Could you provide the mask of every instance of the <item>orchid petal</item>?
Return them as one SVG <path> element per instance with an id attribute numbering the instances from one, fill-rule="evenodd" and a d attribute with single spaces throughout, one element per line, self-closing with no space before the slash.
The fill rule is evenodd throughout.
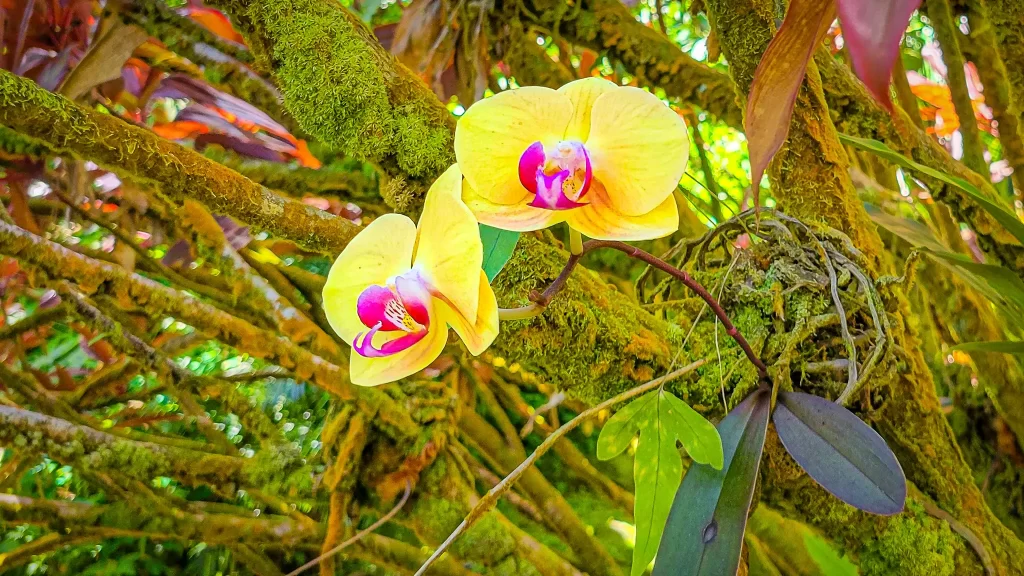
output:
<path id="1" fill-rule="evenodd" d="M 373 347 L 373 339 L 382 328 L 382 324 L 378 323 L 369 332 L 358 335 L 353 342 L 352 348 L 361 356 L 368 358 L 380 358 L 392 356 L 411 347 L 428 335 L 427 330 L 403 334 L 392 340 L 385 341 L 378 349 Z"/>
<path id="2" fill-rule="evenodd" d="M 365 357 L 353 348 L 350 358 L 350 379 L 353 384 L 364 386 L 374 386 L 398 380 L 414 374 L 428 367 L 442 352 L 447 342 L 448 328 L 439 318 L 434 318 L 427 330 L 421 336 L 398 332 L 383 333 L 379 332 L 372 336 L 372 341 L 368 343 L 364 341 L 358 342 L 364 346 L 370 344 L 379 351 L 405 345 L 407 341 L 400 344 L 391 344 L 391 342 L 412 336 L 418 336 L 418 340 L 403 350 L 397 351 L 383 357 Z M 371 338 L 369 334 L 362 338 Z"/>
<path id="3" fill-rule="evenodd" d="M 410 270 L 416 238 L 415 224 L 407 217 L 396 214 L 386 214 L 373 221 L 348 244 L 331 267 L 323 291 L 324 310 L 331 327 L 346 343 L 351 344 L 356 335 L 366 329 L 358 314 L 358 301 L 360 294 L 370 285 L 385 285 L 388 279 Z"/>
<path id="4" fill-rule="evenodd" d="M 503 92 L 474 103 L 458 121 L 455 134 L 454 146 L 458 163 L 465 177 L 480 195 L 495 203 L 516 204 L 530 194 L 519 180 L 519 158 L 532 144 L 539 141 L 547 146 L 561 140 L 572 113 L 572 104 L 566 96 L 548 88 L 531 86 Z"/>
<path id="5" fill-rule="evenodd" d="M 457 164 L 453 165 L 433 184 L 428 192 L 420 221 L 414 264 L 431 288 L 442 294 L 468 317 L 475 317 L 479 298 L 477 279 L 483 261 L 483 249 L 476 218 L 461 199 L 462 175 Z"/>
<path id="6" fill-rule="evenodd" d="M 546 161 L 546 157 L 543 143 L 539 141 L 529 146 L 520 157 L 518 170 L 521 184 L 531 193 L 537 194 L 537 184 L 536 177 Z"/>
<path id="7" fill-rule="evenodd" d="M 566 218 L 570 227 L 591 238 L 606 240 L 633 241 L 646 240 L 664 237 L 677 231 L 679 224 L 678 207 L 674 195 L 670 195 L 652 211 L 639 216 L 628 216 L 617 212 L 600 182 L 595 182 L 588 197 L 590 202 L 587 206 L 571 211 Z"/>
<path id="8" fill-rule="evenodd" d="M 479 278 L 479 300 L 480 304 L 476 317 L 472 323 L 465 317 L 442 301 L 435 301 L 439 321 L 443 320 L 454 329 L 466 345 L 471 354 L 478 355 L 488 348 L 499 332 L 498 308 L 494 293 L 488 281 L 486 274 L 481 271 Z"/>
<path id="9" fill-rule="evenodd" d="M 462 199 L 474 214 L 480 223 L 500 229 L 519 232 L 525 232 L 543 229 L 566 220 L 566 211 L 556 211 L 533 207 L 529 205 L 529 199 L 525 199 L 515 204 L 500 204 L 492 202 L 477 194 L 468 181 L 464 181 Z"/>
<path id="10" fill-rule="evenodd" d="M 675 189 L 685 169 L 689 150 L 688 136 L 684 120 L 652 94 L 634 87 L 620 87 L 601 95 L 594 101 L 591 113 L 591 131 L 585 144 L 593 165 L 594 177 L 603 183 L 611 203 L 619 213 L 631 216 L 638 216 L 649 213 L 665 201 Z"/>
<path id="11" fill-rule="evenodd" d="M 603 94 L 618 88 L 616 84 L 602 78 L 590 77 L 570 82 L 561 87 L 557 91 L 568 96 L 573 106 L 573 115 L 565 132 L 564 139 L 586 141 L 590 133 L 591 127 L 591 110 L 596 99 Z"/>

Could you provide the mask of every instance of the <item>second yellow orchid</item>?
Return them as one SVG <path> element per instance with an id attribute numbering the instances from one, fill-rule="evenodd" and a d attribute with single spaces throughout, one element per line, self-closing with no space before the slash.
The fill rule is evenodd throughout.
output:
<path id="1" fill-rule="evenodd" d="M 672 234 L 678 227 L 678 213 L 673 193 L 686 167 L 689 148 L 686 126 L 682 119 L 654 95 L 635 87 L 624 87 L 599 78 L 588 78 L 569 83 L 557 90 L 540 87 L 525 87 L 500 93 L 472 105 L 457 123 L 454 145 L 458 164 L 465 177 L 463 199 L 481 223 L 503 229 L 523 232 L 544 228 L 563 221 L 585 236 L 607 240 L 645 240 Z"/>
<path id="2" fill-rule="evenodd" d="M 498 310 L 495 296 L 481 268 L 483 253 L 477 221 L 460 199 L 462 176 L 457 166 L 452 166 L 432 186 L 428 193 L 418 227 L 405 215 L 389 214 L 377 218 L 350 242 L 332 266 L 323 291 L 324 309 L 331 326 L 344 341 L 352 346 L 350 378 L 354 384 L 370 386 L 386 383 L 411 375 L 429 366 L 441 353 L 448 339 L 448 325 L 455 330 L 472 354 L 478 355 L 490 345 L 498 333 Z"/>

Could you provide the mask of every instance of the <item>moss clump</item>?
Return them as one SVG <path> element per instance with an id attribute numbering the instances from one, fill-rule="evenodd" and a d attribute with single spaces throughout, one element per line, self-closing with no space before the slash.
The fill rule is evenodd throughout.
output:
<path id="1" fill-rule="evenodd" d="M 375 162 L 392 175 L 404 174 L 427 183 L 453 163 L 452 142 L 453 120 L 430 90 L 377 43 L 371 31 L 354 16 L 338 5 L 314 0 L 295 0 L 252 2 L 222 0 L 213 3 L 227 11 L 246 37 L 260 65 L 273 73 L 284 96 L 287 109 L 308 133 L 348 154 Z"/>
<path id="2" fill-rule="evenodd" d="M 611 288 L 589 271 L 578 269 L 572 275 L 564 290 L 550 304 L 544 314 L 531 320 L 504 323 L 500 335 L 492 349 L 494 355 L 513 359 L 548 382 L 587 402 L 598 402 L 663 373 L 671 363 L 672 349 L 682 341 L 683 333 L 678 328 L 641 311 L 630 297 Z M 525 305 L 532 290 L 542 290 L 558 275 L 567 257 L 564 253 L 539 240 L 535 235 L 524 235 L 510 262 L 493 283 L 501 307 L 513 307 Z"/>
<path id="3" fill-rule="evenodd" d="M 945 522 L 928 516 L 922 510 L 916 509 L 911 513 L 899 516 L 887 524 L 886 529 L 877 534 L 876 539 L 865 547 L 860 557 L 860 567 L 865 575 L 898 574 L 908 576 L 950 576 L 956 572 L 956 565 L 954 561 L 956 536 Z"/>

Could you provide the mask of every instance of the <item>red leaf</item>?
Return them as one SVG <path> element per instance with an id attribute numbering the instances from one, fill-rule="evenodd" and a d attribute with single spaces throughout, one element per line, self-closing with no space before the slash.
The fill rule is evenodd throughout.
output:
<path id="1" fill-rule="evenodd" d="M 873 95 L 882 105 L 891 110 L 892 106 L 889 91 L 892 70 L 899 53 L 900 42 L 912 14 L 920 6 L 921 0 L 836 0 L 845 44 L 848 49 L 854 70 Z"/>
<path id="2" fill-rule="evenodd" d="M 761 178 L 771 159 L 786 140 L 795 101 L 809 61 L 822 36 L 828 29 L 833 19 L 834 9 L 833 0 L 792 0 L 786 13 L 784 22 L 764 53 L 753 78 L 745 116 L 745 126 L 752 176 L 751 185 L 755 205 L 759 205 L 759 186 Z"/>

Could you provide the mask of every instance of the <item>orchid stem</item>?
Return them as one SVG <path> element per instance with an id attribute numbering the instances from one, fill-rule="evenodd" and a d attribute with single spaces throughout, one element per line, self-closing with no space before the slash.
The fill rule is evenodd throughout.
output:
<path id="1" fill-rule="evenodd" d="M 611 248 L 622 252 L 633 258 L 640 260 L 674 277 L 696 293 L 701 299 L 705 301 L 724 326 L 728 335 L 734 339 L 743 351 L 749 360 L 757 369 L 762 380 L 767 377 L 767 367 L 754 352 L 750 345 L 732 322 L 718 301 L 698 282 L 687 273 L 636 247 L 617 241 L 592 240 L 585 243 L 585 252 L 602 247 Z"/>
<path id="2" fill-rule="evenodd" d="M 542 314 L 550 302 L 564 286 L 569 276 L 582 257 L 585 250 L 581 249 L 581 253 L 571 255 L 556 279 L 540 294 L 531 295 L 532 302 L 526 306 L 515 308 L 498 310 L 499 320 L 523 320 L 532 318 Z"/>
<path id="3" fill-rule="evenodd" d="M 579 252 L 573 252 L 557 278 L 540 294 L 531 297 L 532 303 L 526 306 L 510 309 L 499 309 L 499 320 L 524 320 L 540 315 L 553 298 L 561 291 L 572 271 L 586 253 L 599 248 L 610 248 L 624 253 L 630 257 L 640 260 L 674 277 L 696 293 L 701 299 L 705 301 L 723 325 L 728 335 L 733 338 L 753 365 L 757 368 L 759 375 L 762 379 L 767 378 L 767 366 L 755 353 L 750 345 L 730 319 L 728 315 L 717 300 L 698 282 L 686 272 L 673 266 L 643 250 L 620 241 L 598 240 L 590 240 L 581 244 Z M 570 245 L 577 239 L 582 240 L 581 235 L 570 228 Z"/>
<path id="4" fill-rule="evenodd" d="M 569 229 L 569 238 L 570 254 L 575 255 L 582 255 L 584 251 L 584 245 L 582 235 L 580 232 L 571 227 Z"/>

